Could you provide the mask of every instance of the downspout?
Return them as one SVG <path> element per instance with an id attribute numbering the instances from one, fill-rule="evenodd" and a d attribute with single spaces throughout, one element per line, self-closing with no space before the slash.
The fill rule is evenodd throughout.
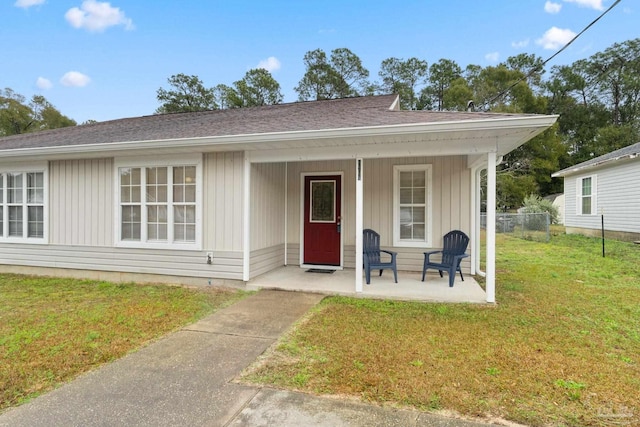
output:
<path id="1" fill-rule="evenodd" d="M 480 268 L 480 263 L 481 259 L 480 254 L 481 244 L 480 246 L 481 224 L 481 180 L 480 173 L 485 166 L 483 165 L 479 165 L 471 168 L 471 229 L 473 246 L 471 254 L 471 275 L 479 275 L 485 278 L 485 273 Z"/>
<path id="2" fill-rule="evenodd" d="M 486 277 L 486 272 L 481 270 L 481 259 L 480 255 L 481 251 L 481 244 L 480 240 L 481 230 L 481 174 L 482 170 L 486 169 L 488 165 L 480 165 L 472 168 L 472 189 L 473 187 L 471 207 L 472 211 L 471 215 L 472 223 L 472 233 L 474 245 L 472 253 L 471 264 L 471 275 L 476 274 L 482 277 Z M 499 156 L 496 163 L 496 166 L 500 165 L 503 160 L 503 156 Z"/>

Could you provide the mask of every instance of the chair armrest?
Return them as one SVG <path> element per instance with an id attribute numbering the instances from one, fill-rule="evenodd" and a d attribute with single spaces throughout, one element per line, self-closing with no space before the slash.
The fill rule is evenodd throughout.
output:
<path id="1" fill-rule="evenodd" d="M 442 253 L 444 251 L 440 250 L 436 250 L 434 251 L 430 251 L 424 252 L 424 255 L 430 255 L 438 253 Z"/>
<path id="2" fill-rule="evenodd" d="M 465 258 L 471 256 L 468 254 L 462 254 L 460 255 L 455 255 L 454 258 L 456 266 L 459 265 L 460 261 Z"/>
<path id="3" fill-rule="evenodd" d="M 380 252 L 383 252 L 388 254 L 392 257 L 392 261 L 396 258 L 397 254 L 397 252 L 386 250 L 381 249 Z"/>
<path id="4" fill-rule="evenodd" d="M 436 250 L 434 251 L 430 251 L 424 252 L 426 262 L 428 263 L 431 255 L 437 254 L 439 253 L 443 253 L 443 251 L 441 250 Z"/>

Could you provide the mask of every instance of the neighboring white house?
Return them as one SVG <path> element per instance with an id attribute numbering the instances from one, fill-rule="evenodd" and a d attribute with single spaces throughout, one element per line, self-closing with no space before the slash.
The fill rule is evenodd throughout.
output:
<path id="1" fill-rule="evenodd" d="M 617 239 L 635 241 L 640 240 L 640 143 L 637 143 L 554 173 L 552 177 L 564 177 L 565 211 L 565 225 L 567 233 L 576 233 L 600 237 L 604 219 L 605 236 Z"/>
<path id="2" fill-rule="evenodd" d="M 549 201 L 558 211 L 558 224 L 564 224 L 565 198 L 564 193 L 555 194 L 546 196 L 545 195 L 544 199 Z"/>
<path id="3" fill-rule="evenodd" d="M 495 212 L 495 168 L 501 157 L 553 125 L 557 116 L 466 112 L 401 111 L 396 95 L 386 95 L 203 112 L 143 116 L 0 138 L 0 270 L 93 277 L 94 272 L 117 273 L 122 280 L 136 280 L 144 273 L 155 280 L 187 278 L 205 283 L 248 280 L 284 265 L 341 269 L 362 266 L 362 229 L 374 228 L 382 235 L 382 245 L 398 251 L 399 269 L 421 271 L 423 250 L 441 247 L 444 233 L 459 228 L 471 236 L 471 258 L 462 267 L 473 274 L 479 267 L 480 170 L 488 169 L 488 212 Z M 495 302 L 495 213 L 488 218 L 486 269 L 487 302 Z M 358 267 L 354 275 L 354 292 L 362 292 L 362 274 Z"/>

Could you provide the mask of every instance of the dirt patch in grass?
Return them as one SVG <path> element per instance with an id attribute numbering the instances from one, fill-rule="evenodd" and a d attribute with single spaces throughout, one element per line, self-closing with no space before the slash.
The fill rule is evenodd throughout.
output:
<path id="1" fill-rule="evenodd" d="M 430 411 L 447 410 L 473 417 L 505 419 L 534 426 L 583 426 L 640 425 L 640 248 L 631 244 L 609 241 L 607 257 L 602 259 L 599 240 L 575 236 L 557 235 L 548 244 L 498 237 L 497 306 L 433 304 L 355 299 L 337 297 L 324 300 L 319 309 L 276 346 L 271 356 L 245 376 L 248 381 L 317 393 L 357 396 L 367 401 L 411 407 Z"/>
<path id="2" fill-rule="evenodd" d="M 167 333 L 173 331 L 241 298 L 243 294 L 236 291 L 216 288 L 199 289 L 162 285 L 139 285 L 1 274 L 0 282 L 0 410 L 19 404 L 72 378 L 103 363 L 114 360 Z"/>

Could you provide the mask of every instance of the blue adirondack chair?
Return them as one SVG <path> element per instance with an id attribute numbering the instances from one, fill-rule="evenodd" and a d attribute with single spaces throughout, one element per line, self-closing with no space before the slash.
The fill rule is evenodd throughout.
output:
<path id="1" fill-rule="evenodd" d="M 396 260 L 397 252 L 389 251 L 380 249 L 380 235 L 372 229 L 363 229 L 363 257 L 366 279 L 366 283 L 370 284 L 371 269 L 372 270 L 380 269 L 379 275 L 381 276 L 384 269 L 389 269 L 393 270 L 395 282 L 397 284 L 397 275 Z M 390 262 L 381 262 L 381 251 L 391 256 Z"/>
<path id="2" fill-rule="evenodd" d="M 461 260 L 469 255 L 465 253 L 469 242 L 469 237 L 463 232 L 459 230 L 454 230 L 447 233 L 443 238 L 443 250 L 424 252 L 424 260 L 422 280 L 424 282 L 427 269 L 438 269 L 441 278 L 443 275 L 443 271 L 447 271 L 449 279 L 449 286 L 453 287 L 456 271 L 460 273 L 462 281 L 464 281 L 460 266 Z M 442 255 L 440 262 L 431 261 L 431 255 L 440 254 Z"/>

